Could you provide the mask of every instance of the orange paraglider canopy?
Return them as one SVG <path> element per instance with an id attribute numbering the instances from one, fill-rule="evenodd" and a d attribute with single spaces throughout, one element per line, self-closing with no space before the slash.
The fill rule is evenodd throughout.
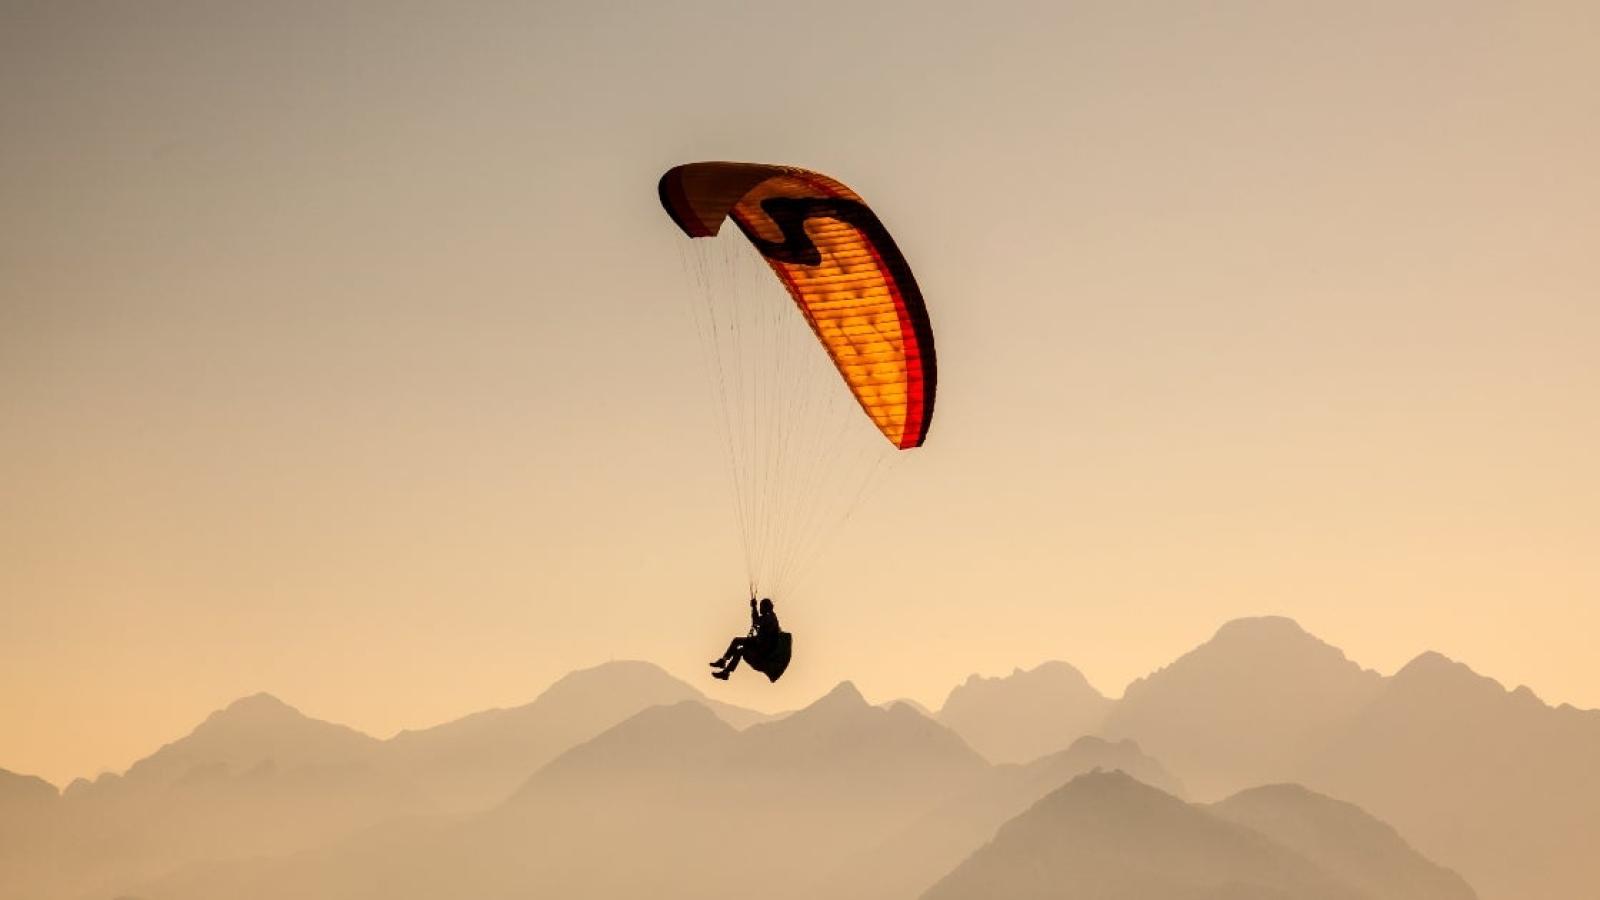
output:
<path id="1" fill-rule="evenodd" d="M 701 162 L 677 166 L 663 175 L 658 186 L 661 203 L 676 224 L 691 238 L 716 236 L 724 219 L 731 218 L 778 275 L 865 413 L 889 441 L 902 450 L 922 446 L 931 422 L 936 388 L 936 362 L 931 325 L 923 298 L 907 263 L 888 232 L 862 199 L 842 183 L 822 174 L 795 167 L 729 162 Z"/>

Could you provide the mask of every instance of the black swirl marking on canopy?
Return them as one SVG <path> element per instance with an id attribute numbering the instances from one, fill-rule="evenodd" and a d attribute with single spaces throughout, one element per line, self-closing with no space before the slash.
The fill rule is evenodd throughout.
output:
<path id="1" fill-rule="evenodd" d="M 821 264 L 821 252 L 805 229 L 805 221 L 814 218 L 831 218 L 857 228 L 872 246 L 899 294 L 916 343 L 924 392 L 924 410 L 915 440 L 910 446 L 921 446 L 931 423 L 937 382 L 937 362 L 931 323 L 921 291 L 901 251 L 877 216 L 864 203 L 844 198 L 816 197 L 799 198 L 774 197 L 761 201 L 761 208 L 778 228 L 784 240 L 771 241 L 764 238 L 737 215 L 732 217 L 745 235 L 763 256 L 774 261 L 791 265 L 815 266 Z"/>
<path id="2" fill-rule="evenodd" d="M 755 247 L 767 258 L 793 265 L 817 266 L 821 261 L 821 253 L 805 229 L 805 221 L 814 218 L 831 218 L 855 227 L 876 245 L 892 244 L 886 230 L 873 212 L 862 203 L 850 199 L 814 197 L 808 198 L 774 197 L 761 202 L 761 208 L 779 229 L 784 240 L 776 242 L 765 239 L 741 222 L 740 227 Z"/>

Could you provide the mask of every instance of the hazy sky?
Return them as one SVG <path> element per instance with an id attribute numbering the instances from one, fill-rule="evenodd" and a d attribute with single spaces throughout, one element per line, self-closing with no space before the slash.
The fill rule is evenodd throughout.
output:
<path id="1" fill-rule="evenodd" d="M 529 698 L 564 671 L 613 658 L 649 658 L 739 704 L 788 708 L 849 677 L 876 700 L 904 694 L 934 705 L 964 675 L 1066 658 L 1109 695 L 1241 614 L 1283 613 L 1385 673 L 1430 647 L 1552 701 L 1600 707 L 1600 90 L 1600 7 L 1590 2 L 1066 3 L 10 3 L 0 9 L 0 766 L 64 781 L 129 764 L 235 697 L 258 690 L 379 735 Z M 653 190 L 663 169 L 698 158 L 806 164 L 841 177 L 874 203 L 920 276 L 939 340 L 942 395 L 930 439 L 856 518 L 802 595 L 778 600 L 802 652 L 784 682 L 705 680 L 704 663 L 742 623 L 742 568 L 677 243 Z"/>

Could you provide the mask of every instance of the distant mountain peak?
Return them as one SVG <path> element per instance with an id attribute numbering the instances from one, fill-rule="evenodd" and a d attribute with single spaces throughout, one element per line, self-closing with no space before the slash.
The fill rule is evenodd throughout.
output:
<path id="1" fill-rule="evenodd" d="M 1158 762 L 1143 752 L 1136 742 L 1130 739 L 1115 741 L 1092 735 L 1086 735 L 1077 739 L 1067 748 L 1039 758 L 1027 764 L 1023 769 L 1054 782 L 1057 787 L 1069 780 L 1059 776 L 1061 772 L 1070 772 L 1075 776 L 1091 772 L 1117 771 L 1179 798 L 1186 792 L 1182 783 Z"/>
<path id="2" fill-rule="evenodd" d="M 254 719 L 303 717 L 299 710 L 289 705 L 273 695 L 265 692 L 259 692 L 235 700 L 222 709 L 214 711 L 207 717 L 207 721 L 222 718 L 249 718 Z"/>
<path id="3" fill-rule="evenodd" d="M 1402 693 L 1410 692 L 1431 695 L 1447 692 L 1459 696 L 1475 696 L 1486 700 L 1505 698 L 1519 705 L 1527 707 L 1549 708 L 1529 687 L 1521 686 L 1509 691 L 1499 680 L 1481 674 L 1464 664 L 1435 651 L 1425 651 L 1401 668 L 1392 679 L 1391 689 Z"/>
<path id="4" fill-rule="evenodd" d="M 1462 680 L 1499 683 L 1477 672 L 1465 663 L 1457 661 L 1437 651 L 1429 650 L 1421 653 L 1396 672 L 1396 678 L 1454 678 Z"/>
<path id="5" fill-rule="evenodd" d="M 969 774 L 985 763 L 956 733 L 905 704 L 896 704 L 887 709 L 870 706 L 853 683 L 845 680 L 807 707 L 769 722 L 754 725 L 741 733 L 741 757 L 765 766 L 774 765 L 816 770 L 842 765 L 876 767 L 900 777 L 909 771 L 930 766 L 943 768 L 950 774 Z"/>
<path id="6" fill-rule="evenodd" d="M 1451 659 L 1438 651 L 1428 650 L 1419 654 L 1404 666 L 1400 672 L 1466 671 L 1471 671 L 1466 665 Z"/>
<path id="7" fill-rule="evenodd" d="M 1336 872 L 1373 898 L 1424 897 L 1439 900 L 1474 900 L 1474 890 L 1456 873 L 1442 867 L 1421 855 L 1391 826 L 1352 803 L 1329 797 L 1297 783 L 1281 783 L 1252 787 L 1206 807 L 1212 814 L 1261 832 L 1330 871 Z"/>
<path id="8" fill-rule="evenodd" d="M 1225 621 L 1216 631 L 1216 636 L 1220 637 L 1232 634 L 1296 634 L 1308 637 L 1312 636 L 1300 623 L 1285 615 L 1245 615 Z"/>
<path id="9" fill-rule="evenodd" d="M 289 705 L 274 695 L 267 692 L 259 692 L 236 699 L 226 708 L 269 708 L 292 709 Z"/>
<path id="10" fill-rule="evenodd" d="M 852 681 L 846 680 L 841 682 L 820 698 L 812 703 L 807 709 L 848 709 L 867 708 L 869 704 Z"/>
<path id="11" fill-rule="evenodd" d="M 335 730 L 357 734 L 353 729 L 309 717 L 296 708 L 268 693 L 262 692 L 237 699 L 226 706 L 209 714 L 193 732 L 194 737 L 221 733 L 238 734 L 262 734 L 289 731 L 300 732 L 308 729 L 319 730 Z M 374 740 L 365 735 L 360 736 L 365 739 Z"/>
<path id="12" fill-rule="evenodd" d="M 1098 731 L 1112 702 L 1097 691 L 1074 665 L 1053 659 L 1026 670 L 1018 668 L 1007 676 L 987 677 L 974 674 L 949 692 L 937 719 L 963 736 L 971 745 L 992 762 L 1026 762 L 1067 747 L 1077 737 Z"/>
<path id="13" fill-rule="evenodd" d="M 593 708 L 597 704 L 606 709 L 619 704 L 625 707 L 640 703 L 647 705 L 669 704 L 685 700 L 694 700 L 705 704 L 727 722 L 739 727 L 765 719 L 764 715 L 710 698 L 697 688 L 653 662 L 626 659 L 610 661 L 568 673 L 538 695 L 531 703 L 508 710 L 488 711 L 492 714 L 522 715 L 534 710 L 567 707 Z M 611 724 L 631 714 L 631 710 L 621 717 L 608 711 L 601 717 Z M 485 716 L 481 712 L 459 722 Z"/>
<path id="14" fill-rule="evenodd" d="M 570 748 L 541 769 L 514 796 L 513 803 L 526 803 L 553 790 L 562 790 L 564 780 L 598 774 L 613 778 L 619 774 L 676 769 L 693 761 L 702 763 L 720 759 L 724 742 L 738 733 L 702 703 L 691 699 L 679 703 L 649 707 L 587 741 Z"/>
<path id="15" fill-rule="evenodd" d="M 1112 740 L 1096 735 L 1083 735 L 1071 743 L 1066 752 L 1083 752 L 1116 748 L 1138 753 L 1142 753 L 1137 742 L 1131 739 Z"/>
<path id="16" fill-rule="evenodd" d="M 969 857 L 924 895 L 924 900 L 974 900 L 1005 896 L 1028 897 L 1061 896 L 1062 884 L 1085 884 L 1095 896 L 1146 897 L 1293 897 L 1299 900 L 1356 900 L 1360 896 L 1308 861 L 1259 833 L 1217 817 L 1119 771 L 1095 771 L 1072 779 L 999 828 L 991 841 Z"/>
<path id="17" fill-rule="evenodd" d="M 575 682 L 590 681 L 601 678 L 622 677 L 633 677 L 668 678 L 672 677 L 666 670 L 653 662 L 629 659 L 608 660 L 608 661 L 584 668 L 574 670 L 559 678 L 552 686 Z"/>
<path id="18" fill-rule="evenodd" d="M 952 690 L 952 695 L 964 689 L 970 689 L 983 686 L 1021 681 L 1046 681 L 1079 684 L 1093 691 L 1087 679 L 1079 669 L 1069 663 L 1059 660 L 1047 660 L 1030 669 L 1015 666 L 1009 675 L 1001 676 L 984 676 L 977 673 L 970 674 L 960 687 Z"/>
<path id="19" fill-rule="evenodd" d="M 1377 673 L 1363 669 L 1347 658 L 1343 651 L 1308 632 L 1292 619 L 1281 616 L 1260 616 L 1234 619 L 1223 624 L 1210 639 L 1149 676 L 1137 679 L 1128 687 L 1126 694 L 1136 693 L 1154 681 L 1201 666 L 1220 658 L 1238 658 L 1242 664 L 1257 659 L 1303 670 L 1315 666 L 1336 668 L 1356 672 L 1373 680 L 1379 679 Z"/>
<path id="20" fill-rule="evenodd" d="M 656 664 L 637 660 L 613 660 L 566 673 L 541 691 L 529 702 L 512 707 L 495 707 L 468 714 L 460 718 L 426 728 L 401 730 L 395 737 L 403 742 L 425 742 L 451 738 L 459 733 L 495 728 L 504 723 L 543 716 L 554 710 L 560 719 L 583 718 L 586 713 L 597 713 L 599 721 L 590 737 L 644 707 L 687 699 L 702 699 L 703 695 Z M 619 703 L 623 709 L 620 714 L 611 709 Z"/>
<path id="21" fill-rule="evenodd" d="M 344 764 L 368 759 L 380 744 L 379 740 L 346 726 L 312 718 L 269 694 L 259 693 L 238 699 L 222 709 L 213 712 L 188 734 L 133 764 L 125 774 L 129 784 L 170 784 L 187 777 L 192 770 L 208 768 L 237 775 L 257 769 L 269 758 L 282 770 L 305 765 Z"/>
<path id="22" fill-rule="evenodd" d="M 1454 660 L 1436 651 L 1429 650 L 1419 654 L 1399 670 L 1394 677 L 1394 683 L 1399 686 L 1425 684 L 1434 686 L 1445 685 L 1455 685 L 1487 691 L 1492 689 L 1494 693 L 1506 693 L 1505 687 L 1496 680 L 1478 673 L 1465 664 Z"/>
<path id="23" fill-rule="evenodd" d="M 1173 767 L 1199 796 L 1227 793 L 1256 781 L 1289 779 L 1301 754 L 1363 709 L 1385 687 L 1382 676 L 1351 661 L 1340 649 L 1324 642 L 1284 616 L 1267 616 L 1230 620 L 1211 639 L 1158 670 L 1129 684 L 1104 726 L 1108 737 L 1134 737 L 1147 752 Z"/>
<path id="24" fill-rule="evenodd" d="M 1276 615 L 1264 615 L 1251 617 L 1242 617 L 1230 620 L 1222 624 L 1212 638 L 1213 642 L 1244 639 L 1310 639 L 1319 643 L 1323 643 L 1292 618 Z"/>
<path id="25" fill-rule="evenodd" d="M 1047 673 L 1060 673 L 1073 675 L 1079 678 L 1083 678 L 1082 672 L 1075 666 L 1063 660 L 1047 660 L 1040 663 L 1031 670 L 1016 669 L 1018 672 Z"/>
<path id="26" fill-rule="evenodd" d="M 870 706 L 852 681 L 842 681 L 829 691 L 810 704 L 779 720 L 792 723 L 809 722 L 843 723 L 853 721 L 864 712 L 884 712 L 889 710 Z M 899 707 L 907 710 L 911 707 Z"/>
<path id="27" fill-rule="evenodd" d="M 695 695 L 696 691 L 654 663 L 637 660 L 612 660 L 591 667 L 575 670 L 564 675 L 539 694 L 534 703 L 544 702 L 575 695 L 586 695 L 596 691 L 631 691 L 644 687 L 658 691 L 668 689 L 686 698 Z"/>
<path id="28" fill-rule="evenodd" d="M 1110 769 L 1099 768 L 1076 776 L 1052 794 L 1055 803 L 1065 802 L 1071 798 L 1121 796 L 1138 796 L 1176 807 L 1185 805 L 1181 800 L 1140 781 L 1121 769 Z"/>
<path id="29" fill-rule="evenodd" d="M 0 768 L 0 806 L 24 803 L 33 804 L 50 802 L 58 798 L 60 792 L 54 785 L 36 776 L 15 773 Z"/>
<path id="30" fill-rule="evenodd" d="M 920 702 L 909 698 L 901 697 L 879 705 L 886 710 L 891 710 L 899 706 L 903 706 L 926 718 L 934 718 L 935 714 Z"/>

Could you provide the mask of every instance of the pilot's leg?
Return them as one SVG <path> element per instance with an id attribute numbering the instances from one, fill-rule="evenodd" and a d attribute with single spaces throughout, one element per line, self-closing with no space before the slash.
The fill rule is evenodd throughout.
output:
<path id="1" fill-rule="evenodd" d="M 739 653 L 746 638 L 736 638 L 731 641 L 729 646 L 722 656 L 710 663 L 711 666 L 718 667 L 722 666 L 731 658 Z"/>
<path id="2" fill-rule="evenodd" d="M 737 660 L 742 654 L 750 639 L 741 637 L 733 639 L 720 659 L 710 664 L 714 666 L 721 666 L 727 664 L 729 660 Z"/>

